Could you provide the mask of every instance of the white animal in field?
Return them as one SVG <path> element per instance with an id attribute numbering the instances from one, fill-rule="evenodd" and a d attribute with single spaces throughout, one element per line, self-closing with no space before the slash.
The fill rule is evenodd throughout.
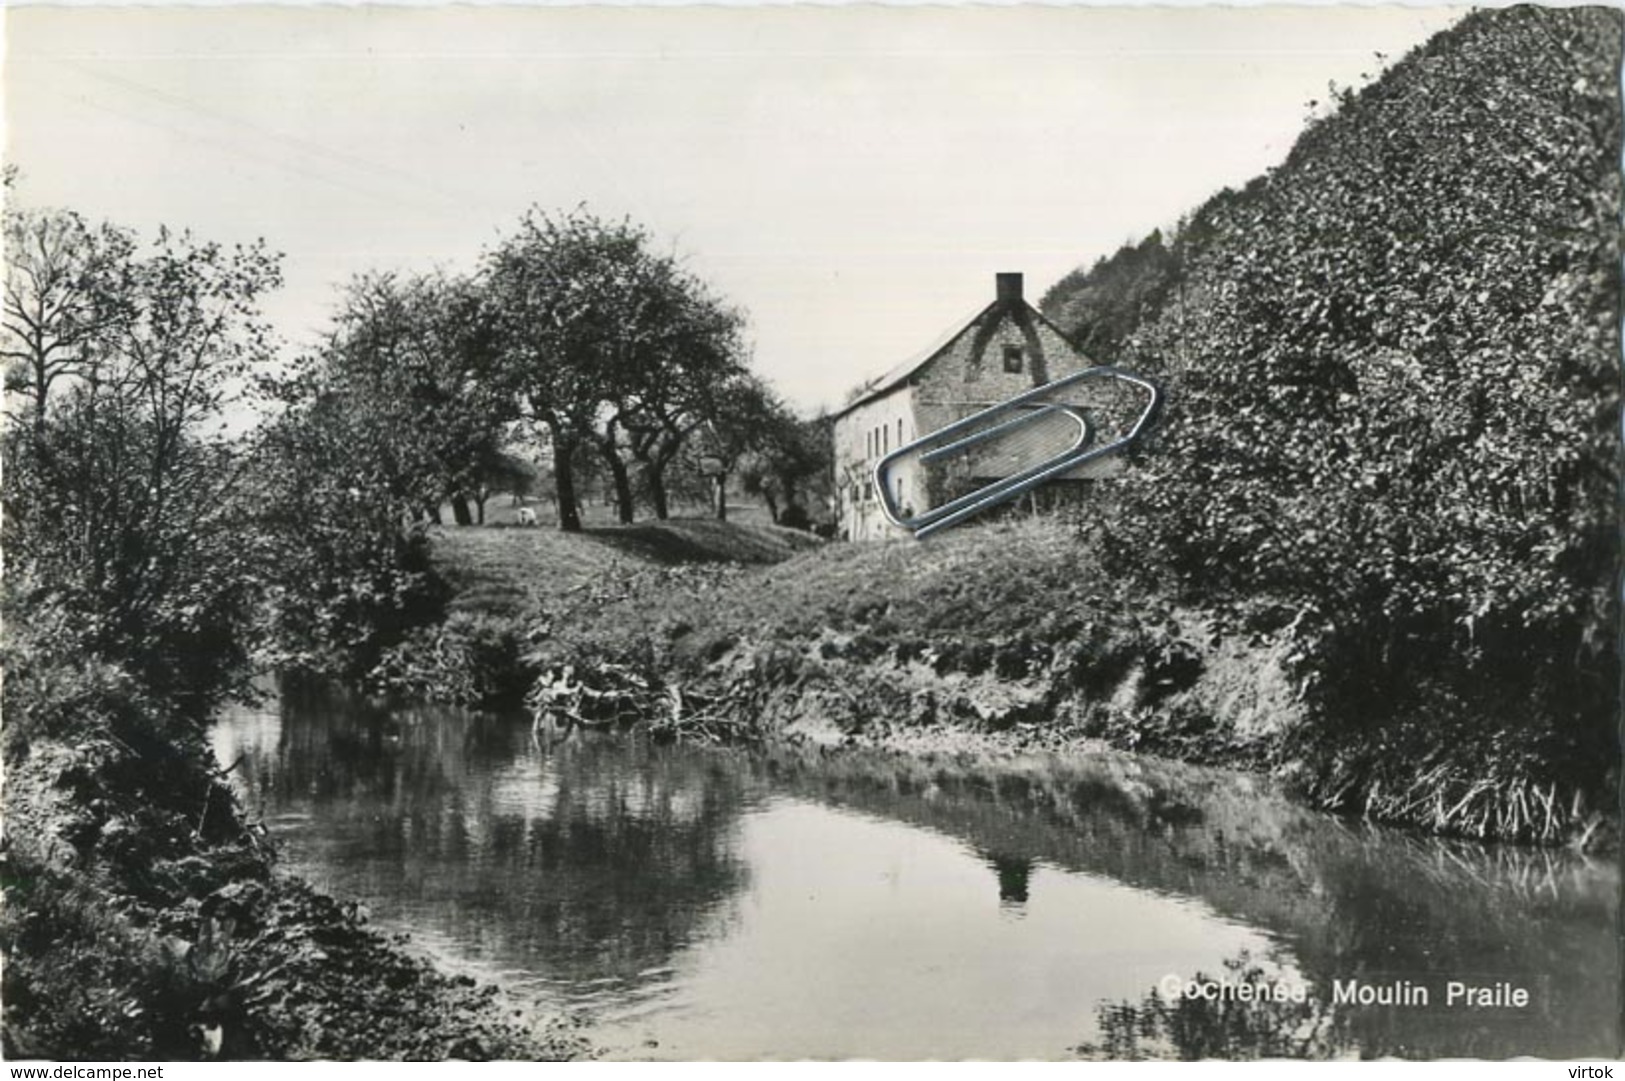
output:
<path id="1" fill-rule="evenodd" d="M 534 508 L 524 507 L 518 510 L 517 517 L 517 523 L 521 526 L 534 526 L 538 525 L 538 519 Z"/>

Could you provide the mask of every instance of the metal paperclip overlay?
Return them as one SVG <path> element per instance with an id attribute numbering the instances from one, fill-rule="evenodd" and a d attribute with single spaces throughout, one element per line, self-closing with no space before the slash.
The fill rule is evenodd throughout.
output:
<path id="1" fill-rule="evenodd" d="M 893 522 L 917 533 L 954 513 L 980 506 L 991 490 L 1025 483 L 1060 459 L 1071 460 L 1089 445 L 1093 435 L 1091 419 L 1074 408 L 1047 402 L 1031 403 L 1021 397 L 983 410 L 886 456 L 877 467 L 875 481 L 882 491 L 882 509 Z M 881 471 L 893 461 L 901 458 L 909 449 L 935 443 L 967 428 L 977 429 L 980 423 L 1008 411 L 1019 411 L 1017 416 L 921 453 L 921 462 L 930 462 L 962 452 L 967 448 L 989 441 L 1041 420 L 1055 412 L 1079 425 L 1070 448 L 1001 480 L 912 517 L 901 517 L 889 490 L 888 477 Z"/>
<path id="2" fill-rule="evenodd" d="M 891 522 L 911 531 L 917 539 L 961 522 L 981 512 L 1015 498 L 1047 480 L 1122 449 L 1139 436 L 1151 420 L 1162 398 L 1157 385 L 1133 373 L 1105 365 L 1068 375 L 1014 397 L 937 430 L 882 457 L 872 475 L 882 511 Z M 923 462 L 931 462 L 1035 422 L 1053 413 L 1061 413 L 1079 424 L 1079 435 L 1067 449 L 1025 469 L 918 515 L 905 517 L 891 495 L 888 468 L 918 450 Z M 1079 406 L 1042 400 L 1072 385 L 1095 379 L 1116 379 L 1147 391 L 1147 404 L 1126 434 L 1102 446 L 1090 446 L 1095 426 Z M 1016 416 L 984 428 L 985 424 L 1005 412 L 1017 412 Z"/>

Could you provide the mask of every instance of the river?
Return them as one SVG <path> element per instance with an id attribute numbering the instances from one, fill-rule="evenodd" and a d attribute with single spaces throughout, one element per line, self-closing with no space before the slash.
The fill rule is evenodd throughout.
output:
<path id="1" fill-rule="evenodd" d="M 378 927 L 405 932 L 444 967 L 495 981 L 544 1012 L 572 1011 L 611 1058 L 993 1059 L 1284 1054 L 1312 1057 L 1609 1056 L 1619 1051 L 1621 1010 L 1617 866 L 1573 855 L 1427 839 L 1309 812 L 1282 799 L 1260 778 L 1124 756 L 900 756 L 870 751 L 712 749 L 580 736 L 546 747 L 523 719 L 428 707 L 389 710 L 334 691 L 289 685 L 261 705 L 235 708 L 212 730 L 217 755 L 280 844 L 286 868 L 337 896 L 362 900 Z M 1452 982 L 1505 1000 L 1527 995 L 1525 1005 L 1449 1002 Z"/>

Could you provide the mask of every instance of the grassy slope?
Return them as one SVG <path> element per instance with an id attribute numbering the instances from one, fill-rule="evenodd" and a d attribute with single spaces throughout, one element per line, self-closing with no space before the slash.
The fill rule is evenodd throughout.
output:
<path id="1" fill-rule="evenodd" d="M 542 666 L 588 671 L 617 666 L 639 672 L 651 687 L 677 690 L 690 713 L 709 704 L 759 732 L 776 724 L 834 726 L 852 737 L 892 739 L 945 725 L 1014 731 L 1045 745 L 1103 736 L 1121 744 L 1211 759 L 1255 761 L 1262 755 L 1252 736 L 1290 713 L 1290 691 L 1270 659 L 1232 646 L 1207 649 L 1192 616 L 1128 598 L 1119 584 L 1102 575 L 1079 523 L 1052 516 L 1010 519 L 958 529 L 922 542 L 818 546 L 762 566 L 631 565 L 603 559 L 598 578 L 579 585 L 563 570 L 519 584 L 502 576 L 529 571 L 537 549 L 574 553 L 594 539 L 559 543 L 497 534 L 437 551 L 447 573 L 468 589 L 456 603 L 490 610 L 495 598 L 527 598 L 555 617 L 540 645 Z"/>
<path id="2" fill-rule="evenodd" d="M 564 632 L 576 636 L 635 634 L 665 619 L 679 618 L 697 631 L 805 636 L 875 627 L 898 636 L 933 631 L 987 635 L 1010 632 L 1050 619 L 1084 591 L 1090 580 L 1088 556 L 1069 527 L 1053 519 L 953 531 L 922 544 L 827 545 L 794 530 L 702 520 L 683 520 L 565 534 L 550 529 L 444 528 L 436 532 L 432 553 L 437 569 L 456 590 L 451 610 L 516 615 L 542 607 L 555 611 L 567 595 L 612 578 L 636 579 Z M 707 603 L 697 606 L 689 580 L 660 570 L 698 564 L 733 564 L 704 579 Z"/>
<path id="3" fill-rule="evenodd" d="M 436 567 L 456 591 L 451 610 L 514 616 L 601 578 L 646 567 L 690 563 L 773 563 L 819 544 L 810 534 L 769 525 L 722 522 L 711 519 L 675 519 L 627 526 L 601 526 L 571 535 L 553 528 L 441 527 L 434 532 L 433 550 Z"/>

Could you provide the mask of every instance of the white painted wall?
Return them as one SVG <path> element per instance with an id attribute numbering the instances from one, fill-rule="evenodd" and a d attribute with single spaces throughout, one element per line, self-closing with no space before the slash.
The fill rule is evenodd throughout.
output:
<path id="1" fill-rule="evenodd" d="M 837 520 L 841 533 L 850 540 L 871 540 L 907 536 L 907 532 L 891 524 L 882 510 L 872 482 L 873 469 L 884 455 L 915 439 L 914 388 L 906 384 L 856 408 L 836 421 L 834 432 Z M 892 471 L 893 494 L 905 510 L 919 504 L 920 467 L 916 461 L 904 461 Z"/>

